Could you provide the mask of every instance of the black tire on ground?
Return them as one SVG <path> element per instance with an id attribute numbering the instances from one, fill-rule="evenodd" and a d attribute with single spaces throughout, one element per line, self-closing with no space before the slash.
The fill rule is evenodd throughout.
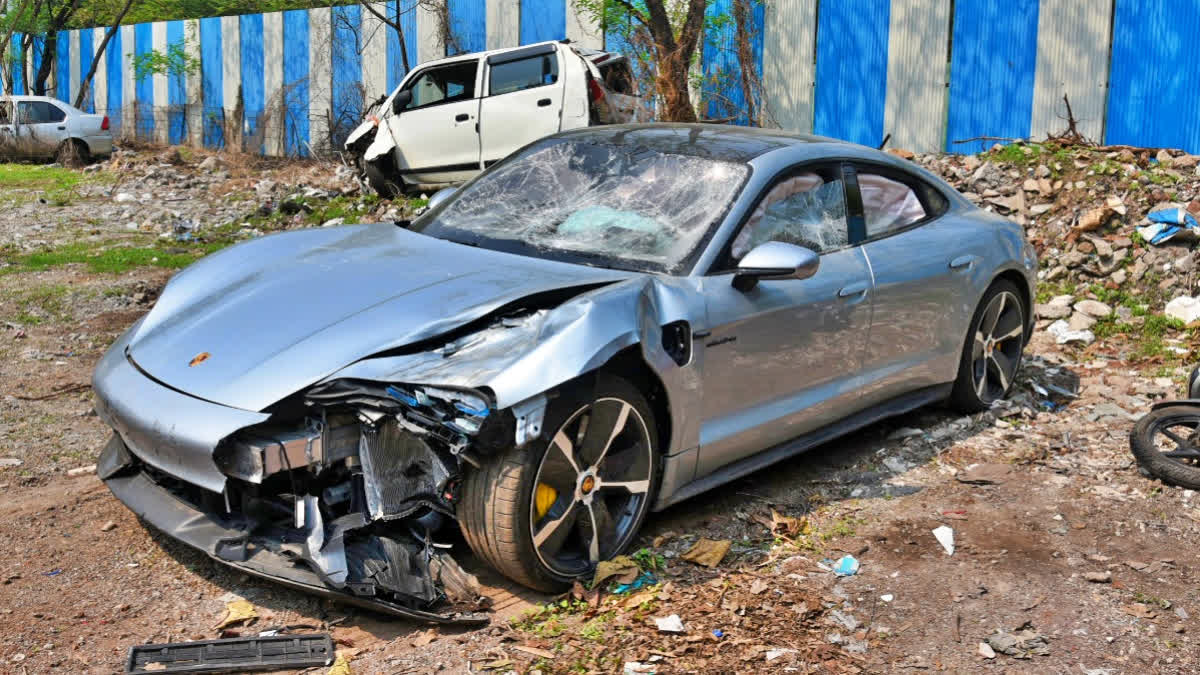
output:
<path id="1" fill-rule="evenodd" d="M 949 400 L 950 406 L 961 412 L 970 413 L 978 412 L 989 408 L 992 402 L 1007 395 L 1011 388 L 1014 377 L 1019 367 L 1025 341 L 1024 328 L 1028 310 L 1023 300 L 1023 294 L 1014 283 L 1005 279 L 997 279 L 985 292 L 972 318 L 965 338 L 957 375 Z M 985 315 L 995 299 L 1005 294 L 1004 316 L 1015 317 L 1016 323 L 1003 326 L 1007 335 L 1012 334 L 1012 330 L 1019 328 L 1019 334 L 994 344 L 994 350 L 986 353 L 999 353 L 995 360 L 986 357 L 981 360 L 985 378 L 982 393 L 978 385 L 980 356 L 976 351 L 977 338 L 985 319 Z M 1001 363 L 1012 367 L 1005 377 L 996 376 Z M 1000 332 L 994 324 L 990 332 Z"/>
<path id="2" fill-rule="evenodd" d="M 598 556 L 604 560 L 620 554 L 633 542 L 657 492 L 661 471 L 661 455 L 654 416 L 642 393 L 626 379 L 601 373 L 563 387 L 550 400 L 544 417 L 541 436 L 520 448 L 512 447 L 485 459 L 481 468 L 469 471 L 463 482 L 457 516 L 464 537 L 475 554 L 505 576 L 530 588 L 548 592 L 564 590 L 574 578 L 590 577 L 595 565 L 582 561 L 587 568 L 570 575 L 556 571 L 543 562 L 534 542 L 536 480 L 549 452 L 558 452 L 554 440 L 560 429 L 579 429 L 571 426 L 586 409 L 589 422 L 601 404 L 612 405 L 615 399 L 628 403 L 644 423 L 644 427 L 630 427 L 637 419 L 630 413 L 626 427 L 647 432 L 649 444 L 649 487 L 641 503 L 622 514 L 623 522 L 632 523 L 624 532 L 615 531 L 616 540 Z M 580 439 L 577 448 L 582 465 L 586 443 Z M 571 524 L 569 538 L 579 536 L 577 526 Z M 572 502 L 573 496 L 561 492 L 558 498 Z M 542 515 L 543 529 L 550 513 Z M 602 419 L 592 424 L 599 430 Z M 596 488 L 595 497 L 600 497 L 601 488 Z"/>
<path id="3" fill-rule="evenodd" d="M 405 188 L 403 181 L 396 175 L 393 157 L 389 156 L 379 158 L 376 162 L 368 162 L 362 159 L 363 175 L 367 183 L 382 199 L 393 199 L 404 194 Z"/>
<path id="4" fill-rule="evenodd" d="M 1143 471 L 1168 483 L 1195 490 L 1200 490 L 1200 461 L 1177 460 L 1167 456 L 1157 446 L 1154 436 L 1164 427 L 1170 427 L 1172 422 L 1181 423 L 1175 429 L 1189 426 L 1193 428 L 1200 426 L 1200 406 L 1180 405 L 1173 405 L 1154 410 L 1140 418 L 1136 423 L 1130 435 L 1130 443 L 1132 452 Z M 1176 430 L 1174 435 L 1184 438 Z M 1200 437 L 1196 442 L 1200 446 Z M 1188 441 L 1189 446 L 1194 444 Z"/>
<path id="5" fill-rule="evenodd" d="M 87 164 L 89 159 L 89 152 L 87 146 L 81 141 L 77 139 L 69 139 L 60 143 L 56 153 L 56 161 L 64 167 L 79 167 Z"/>

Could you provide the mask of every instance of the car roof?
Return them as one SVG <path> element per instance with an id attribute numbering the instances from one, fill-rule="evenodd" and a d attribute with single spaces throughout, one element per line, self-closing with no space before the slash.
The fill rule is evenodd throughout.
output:
<path id="1" fill-rule="evenodd" d="M 422 62 L 413 67 L 414 70 L 428 66 L 448 64 L 470 60 L 477 60 L 491 55 L 527 49 L 545 44 L 560 44 L 560 41 L 543 41 L 545 42 L 534 43 L 513 47 L 464 53 L 439 59 Z"/>
<path id="2" fill-rule="evenodd" d="M 812 150 L 812 155 L 819 155 L 826 151 L 830 154 L 844 154 L 848 148 L 857 147 L 846 142 L 820 136 L 791 133 L 779 130 L 706 123 L 651 123 L 589 127 L 561 133 L 559 137 L 607 144 L 640 146 L 666 153 L 701 156 L 723 161 L 747 163 L 764 154 L 788 148 L 804 148 Z"/>
<path id="3" fill-rule="evenodd" d="M 23 95 L 0 95 L 0 100 L 5 100 L 21 102 L 24 101 L 44 101 L 53 103 L 70 108 L 70 104 L 49 96 Z"/>

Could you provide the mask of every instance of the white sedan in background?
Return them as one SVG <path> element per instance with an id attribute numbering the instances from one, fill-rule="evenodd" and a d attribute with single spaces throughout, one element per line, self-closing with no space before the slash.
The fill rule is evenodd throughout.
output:
<path id="1" fill-rule="evenodd" d="M 114 146 L 108 116 L 87 113 L 54 98 L 42 96 L 0 96 L 0 158 L 13 159 L 41 159 L 52 158 L 64 164 L 86 161 L 91 158 L 110 155 Z"/>

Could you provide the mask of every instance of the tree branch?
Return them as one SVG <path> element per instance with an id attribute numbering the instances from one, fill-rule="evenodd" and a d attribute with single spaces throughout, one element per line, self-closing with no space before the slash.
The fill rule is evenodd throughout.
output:
<path id="1" fill-rule="evenodd" d="M 109 41 L 118 30 L 124 18 L 132 6 L 135 0 L 126 0 L 124 6 L 116 17 L 112 26 L 107 30 L 101 43 L 93 56 L 89 70 L 81 83 L 74 102 L 74 107 L 82 109 L 82 104 L 89 90 L 90 86 Z"/>
<path id="2" fill-rule="evenodd" d="M 410 70 L 406 46 L 406 39 L 399 21 L 394 21 L 380 13 L 366 0 L 359 0 L 359 4 L 368 10 L 368 12 L 387 25 L 395 31 L 399 39 L 400 47 L 400 51 L 405 72 Z M 398 18 L 401 14 L 399 4 L 399 0 L 396 0 L 396 14 Z"/>

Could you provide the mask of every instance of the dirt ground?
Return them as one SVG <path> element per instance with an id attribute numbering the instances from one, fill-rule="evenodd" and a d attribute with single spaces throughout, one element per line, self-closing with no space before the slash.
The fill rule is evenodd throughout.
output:
<path id="1" fill-rule="evenodd" d="M 233 164 L 200 169 L 203 156 L 169 157 L 143 150 L 81 174 L 68 188 L 64 205 L 44 204 L 47 182 L 0 183 L 0 379 L 0 542 L 0 671 L 17 673 L 120 672 L 131 644 L 214 638 L 229 601 L 248 599 L 258 618 L 233 630 L 249 635 L 276 628 L 331 631 L 354 673 L 477 672 L 821 672 L 1192 673 L 1200 671 L 1200 590 L 1194 582 L 1200 498 L 1140 475 L 1127 448 L 1131 422 L 1156 400 L 1181 396 L 1187 358 L 1132 359 L 1121 335 L 1086 346 L 1061 345 L 1040 329 L 1031 343 L 1012 405 L 968 418 L 935 407 L 882 423 L 647 518 L 637 562 L 659 582 L 637 591 L 552 599 L 503 588 L 492 625 L 477 630 L 445 629 L 391 619 L 310 597 L 234 572 L 144 527 L 89 471 L 109 433 L 91 410 L 90 373 L 106 346 L 150 306 L 175 267 L 238 238 L 337 218 L 371 220 L 408 207 L 365 199 L 329 168 Z M 700 538 L 731 542 L 728 554 L 712 569 L 682 559 Z M 1045 398 L 1032 386 L 1076 381 L 1080 396 Z M 862 565 L 853 576 L 836 576 L 829 568 L 847 554 Z M 675 614 L 685 632 L 661 633 L 653 620 Z M 953 530 L 954 551 L 948 555 L 932 532 L 941 525 Z M 277 215 L 289 199 L 310 208 Z M 1190 350 L 1189 333 L 1172 343 Z M 117 199 L 128 188 L 135 201 Z"/>

